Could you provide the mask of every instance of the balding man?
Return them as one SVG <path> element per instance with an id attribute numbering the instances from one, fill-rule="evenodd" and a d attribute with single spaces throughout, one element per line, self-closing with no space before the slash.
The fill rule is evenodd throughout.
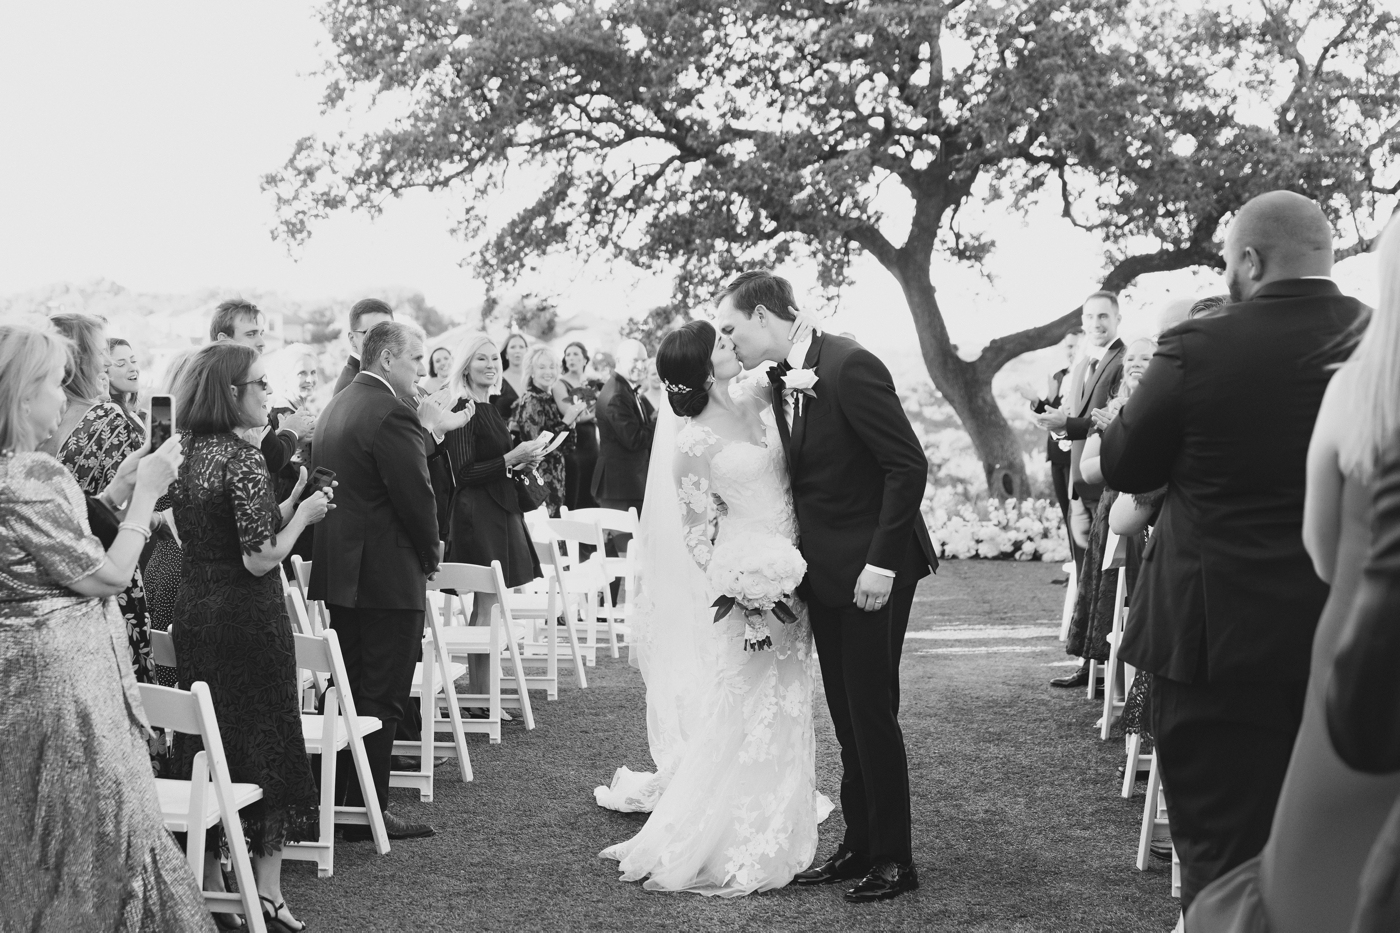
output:
<path id="1" fill-rule="evenodd" d="M 1315 202 L 1290 192 L 1271 192 L 1244 204 L 1229 228 L 1225 244 L 1226 278 L 1232 302 L 1215 317 L 1191 319 L 1167 331 L 1141 383 L 1103 438 L 1101 465 L 1108 486 L 1129 494 L 1169 487 L 1143 561 L 1121 654 L 1126 661 L 1153 674 L 1151 726 L 1168 799 L 1172 839 L 1182 863 L 1182 909 L 1206 884 L 1260 852 L 1266 840 L 1302 713 L 1313 633 L 1329 590 L 1315 575 L 1301 539 L 1307 448 L 1337 347 L 1363 310 L 1359 301 L 1343 296 L 1332 279 L 1331 227 Z"/>
<path id="2" fill-rule="evenodd" d="M 599 456 L 594 472 L 591 492 L 602 507 L 622 510 L 634 507 L 640 515 L 643 503 L 654 424 L 643 406 L 639 389 L 646 377 L 647 351 L 640 342 L 628 338 L 620 344 L 616 356 L 616 369 L 599 394 L 596 407 L 599 436 Z"/>

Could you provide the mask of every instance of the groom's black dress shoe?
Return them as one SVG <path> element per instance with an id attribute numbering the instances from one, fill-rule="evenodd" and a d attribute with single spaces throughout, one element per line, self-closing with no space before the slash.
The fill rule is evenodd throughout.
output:
<path id="1" fill-rule="evenodd" d="M 430 825 L 422 823 L 412 823 L 401 819 L 388 811 L 384 811 L 383 817 L 388 837 L 392 839 L 404 839 L 426 837 L 434 835 L 435 831 Z M 354 825 L 343 828 L 343 837 L 347 842 L 371 840 L 372 836 L 370 827 Z"/>
<path id="2" fill-rule="evenodd" d="M 1089 675 L 1089 667 L 1086 661 L 1075 673 L 1062 677 L 1054 679 L 1050 682 L 1052 686 L 1062 688 L 1078 688 L 1087 686 Z"/>
<path id="3" fill-rule="evenodd" d="M 842 845 L 824 863 L 796 874 L 791 882 L 795 885 L 824 885 L 864 877 L 870 869 L 870 862 L 867 856 L 856 854 Z"/>
<path id="4" fill-rule="evenodd" d="M 843 896 L 846 901 L 852 903 L 863 903 L 891 899 L 903 893 L 917 889 L 919 884 L 913 863 L 901 864 L 888 859 L 877 862 L 858 884 Z"/>

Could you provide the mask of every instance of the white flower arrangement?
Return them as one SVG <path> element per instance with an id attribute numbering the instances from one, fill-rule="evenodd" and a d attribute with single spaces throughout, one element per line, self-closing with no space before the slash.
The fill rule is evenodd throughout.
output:
<path id="1" fill-rule="evenodd" d="M 746 619 L 744 646 L 746 650 L 761 650 L 772 646 L 771 634 L 766 619 L 769 611 L 786 625 L 796 621 L 796 615 L 786 601 L 802 580 L 806 570 L 806 564 L 799 551 L 789 540 L 776 535 L 742 534 L 725 538 L 715 545 L 707 573 L 709 582 L 721 594 L 712 605 L 716 608 L 715 622 L 725 618 L 736 606 L 743 609 Z"/>

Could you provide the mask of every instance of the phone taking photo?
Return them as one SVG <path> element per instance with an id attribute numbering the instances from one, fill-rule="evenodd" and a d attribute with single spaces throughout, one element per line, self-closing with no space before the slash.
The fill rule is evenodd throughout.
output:
<path id="1" fill-rule="evenodd" d="M 324 467 L 318 467 L 313 470 L 303 491 L 301 499 L 304 500 L 317 492 L 330 488 L 336 476 L 335 472 Z"/>
<path id="2" fill-rule="evenodd" d="M 173 436 L 176 430 L 176 407 L 174 397 L 169 395 L 155 395 L 150 398 L 147 416 L 151 443 L 149 448 L 153 451 L 158 449 Z"/>

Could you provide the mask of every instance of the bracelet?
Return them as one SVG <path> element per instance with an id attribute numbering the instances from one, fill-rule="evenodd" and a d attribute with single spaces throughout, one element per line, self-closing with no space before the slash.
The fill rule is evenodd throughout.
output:
<path id="1" fill-rule="evenodd" d="M 151 533 L 149 527 L 130 521 L 123 521 L 118 526 L 118 530 L 131 530 L 141 535 L 144 540 L 149 540 Z"/>

